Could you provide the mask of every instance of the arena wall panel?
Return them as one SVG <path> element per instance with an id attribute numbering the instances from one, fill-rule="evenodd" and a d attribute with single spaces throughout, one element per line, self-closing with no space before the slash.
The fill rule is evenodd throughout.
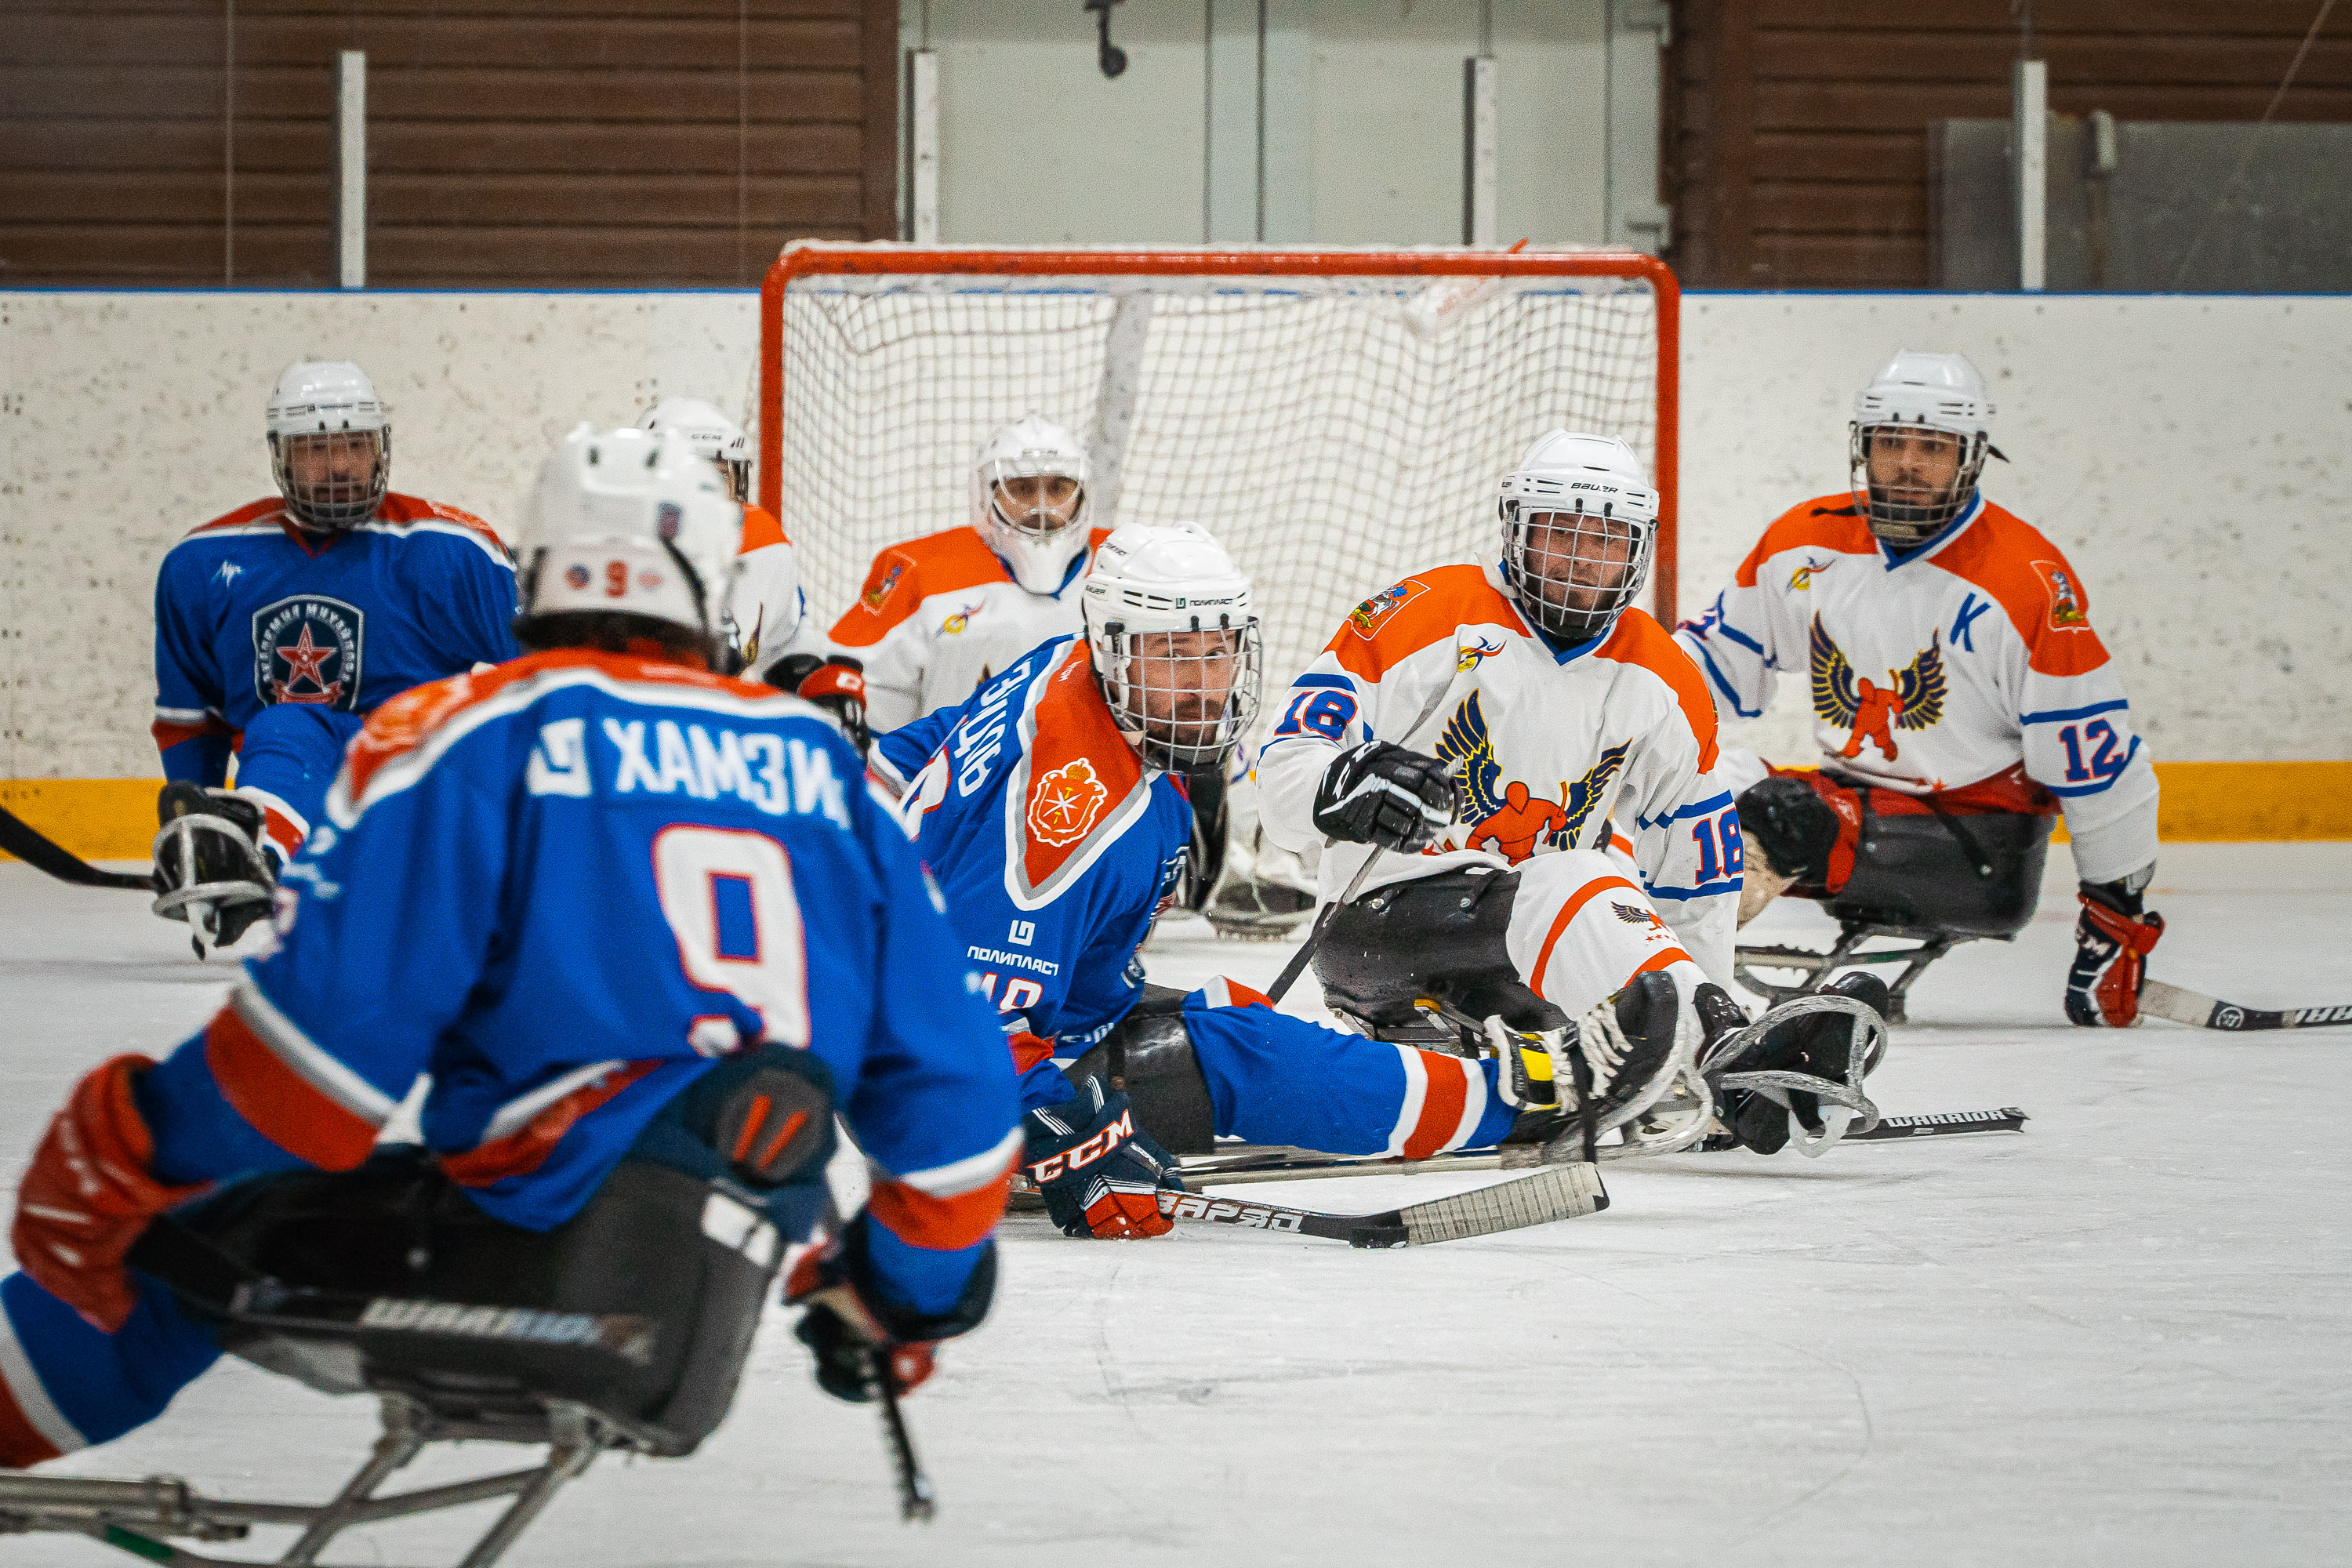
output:
<path id="1" fill-rule="evenodd" d="M 2352 633 L 2340 611 L 2352 587 L 2352 299 L 1693 294 L 1684 310 L 1681 611 L 1699 610 L 1779 510 L 1845 485 L 1845 426 L 1853 390 L 1899 346 L 1966 351 L 1990 380 L 2005 463 L 1989 464 L 1986 491 L 2040 527 L 2077 565 L 2168 784 L 2166 831 L 2174 837 L 2352 837 Z M 0 293 L 0 797 L 90 853 L 137 854 L 145 841 L 144 791 L 113 782 L 153 777 L 151 600 L 156 563 L 180 532 L 270 489 L 259 408 L 275 374 L 297 356 L 354 357 L 369 368 L 394 410 L 394 487 L 476 510 L 511 537 L 543 451 L 579 420 L 625 421 L 657 395 L 701 395 L 740 408 L 751 375 L 757 297 L 728 293 Z M 1801 689 L 1787 681 L 1771 712 L 1728 735 L 1779 759 L 1806 755 Z"/>

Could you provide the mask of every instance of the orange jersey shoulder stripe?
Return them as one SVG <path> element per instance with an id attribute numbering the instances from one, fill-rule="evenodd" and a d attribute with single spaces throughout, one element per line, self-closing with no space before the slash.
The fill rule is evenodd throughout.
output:
<path id="1" fill-rule="evenodd" d="M 1977 587 L 1999 603 L 2028 648 L 2030 667 L 2039 674 L 2062 677 L 2084 674 L 2106 665 L 2109 656 L 2089 622 L 2087 592 L 2077 574 L 2056 546 L 2023 520 L 1987 500 L 1979 517 L 1930 557 L 1934 564 Z"/>
<path id="2" fill-rule="evenodd" d="M 286 1062 L 237 1013 L 234 1005 L 223 1005 L 205 1031 L 205 1061 L 230 1108 L 264 1137 L 304 1163 L 328 1170 L 351 1170 L 364 1162 L 373 1147 L 379 1127 L 322 1091 Z"/>
<path id="3" fill-rule="evenodd" d="M 503 557 L 509 554 L 504 541 L 487 521 L 464 510 L 422 498 L 389 491 L 377 510 L 375 521 L 396 523 L 409 523 L 438 521 L 456 524 L 483 538 Z"/>
<path id="4" fill-rule="evenodd" d="M 757 505 L 744 507 L 742 538 L 738 554 L 748 554 L 759 549 L 778 544 L 788 545 L 792 542 L 776 515 Z"/>
<path id="5" fill-rule="evenodd" d="M 833 642 L 848 647 L 869 647 L 910 616 L 926 597 L 1012 579 L 975 529 L 965 526 L 908 541 L 879 552 L 874 562 L 857 601 L 837 622 L 830 634 Z"/>
<path id="6" fill-rule="evenodd" d="M 378 707 L 351 744 L 346 763 L 351 772 L 350 796 L 354 803 L 363 798 L 371 777 L 385 764 L 418 747 L 436 731 L 461 712 L 549 669 L 593 666 L 619 680 L 693 687 L 756 700 L 772 700 L 780 694 L 768 687 L 673 663 L 580 647 L 568 647 L 530 654 L 483 672 L 461 674 L 413 688 Z"/>
<path id="7" fill-rule="evenodd" d="M 1717 762 L 1717 722 L 1715 706 L 1697 665 L 1654 618 L 1637 607 L 1623 611 L 1608 640 L 1595 651 L 1594 657 L 1643 667 L 1669 685 L 1698 745 L 1700 771 L 1712 772 Z"/>
<path id="8" fill-rule="evenodd" d="M 1348 672 L 1370 682 L 1424 647 L 1454 637 L 1462 626 L 1497 623 L 1527 636 L 1526 626 L 1508 599 L 1487 580 L 1482 567 L 1452 564 L 1409 577 L 1360 604 L 1326 646 Z"/>
<path id="9" fill-rule="evenodd" d="M 1798 503 L 1771 523 L 1735 574 L 1738 586 L 1755 587 L 1761 564 L 1772 556 L 1795 548 L 1816 547 L 1850 554 L 1876 554 L 1877 544 L 1850 492 L 1842 491 Z"/>
<path id="10" fill-rule="evenodd" d="M 184 537 L 193 537 L 217 530 L 271 522 L 285 523 L 284 504 L 281 497 L 272 496 L 245 505 L 190 530 Z"/>

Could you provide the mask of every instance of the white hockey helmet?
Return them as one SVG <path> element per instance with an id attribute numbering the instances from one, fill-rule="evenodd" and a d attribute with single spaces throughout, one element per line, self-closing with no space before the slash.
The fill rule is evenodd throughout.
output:
<path id="1" fill-rule="evenodd" d="M 1180 522 L 1171 526 L 1129 524 L 1104 540 L 1081 589 L 1082 614 L 1095 672 L 1119 729 L 1148 763 L 1171 771 L 1199 772 L 1222 766 L 1245 737 L 1260 706 L 1263 659 L 1259 621 L 1252 607 L 1250 583 L 1221 545 L 1195 523 Z"/>
<path id="2" fill-rule="evenodd" d="M 521 575 L 520 620 L 572 613 L 617 613 L 666 623 L 703 637 L 715 656 L 727 623 L 741 536 L 741 507 L 729 494 L 724 478 L 686 437 L 673 432 L 625 428 L 600 430 L 584 423 L 572 430 L 543 465 L 518 544 Z"/>
<path id="3" fill-rule="evenodd" d="M 1622 439 L 1555 429 L 1539 437 L 1501 482 L 1499 504 L 1507 577 L 1520 609 L 1553 637 L 1576 645 L 1607 634 L 1622 610 L 1635 603 L 1646 584 L 1654 550 L 1660 499 L 1640 460 Z"/>
<path id="4" fill-rule="evenodd" d="M 639 419 L 638 427 L 647 431 L 669 429 L 685 436 L 698 452 L 721 466 L 729 477 L 733 494 L 739 501 L 748 501 L 751 464 L 750 444 L 744 430 L 712 404 L 702 400 L 684 397 L 667 397 L 658 401 Z"/>
<path id="5" fill-rule="evenodd" d="M 275 479 L 289 510 L 299 526 L 314 531 L 338 531 L 372 518 L 388 488 L 390 430 L 388 412 L 368 376 L 352 363 L 301 361 L 286 367 L 266 405 L 266 426 Z"/>
<path id="6" fill-rule="evenodd" d="M 1900 350 L 1857 396 L 1850 433 L 1851 485 L 1855 502 L 1875 536 L 1898 551 L 1916 546 L 1958 516 L 1972 500 L 1986 456 L 1998 455 L 1990 446 L 1989 420 L 1993 411 L 1981 374 L 1963 354 Z M 1894 435 L 1937 433 L 1925 441 L 1907 441 L 1926 457 L 1948 450 L 1956 458 L 1949 479 L 1930 484 L 1908 483 L 1894 453 L 1886 453 L 1880 476 L 1873 478 L 1870 461 L 1874 435 L 1883 430 Z"/>
<path id="7" fill-rule="evenodd" d="M 975 457 L 971 484 L 971 523 L 1013 572 L 1018 585 L 1034 594 L 1053 595 L 1065 587 L 1074 559 L 1084 550 L 1088 537 L 1087 504 L 1090 470 L 1085 450 L 1066 429 L 1034 413 L 992 435 Z M 1035 485 L 1018 496 L 1006 490 L 1007 481 L 1054 479 L 1071 480 L 1070 486 Z"/>

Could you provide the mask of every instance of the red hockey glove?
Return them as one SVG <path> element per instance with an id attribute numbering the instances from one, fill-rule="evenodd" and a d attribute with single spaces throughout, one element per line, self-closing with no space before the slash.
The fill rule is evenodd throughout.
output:
<path id="1" fill-rule="evenodd" d="M 136 1076 L 155 1065 L 151 1058 L 128 1054 L 111 1058 L 82 1079 L 53 1120 L 21 1179 L 12 1235 L 13 1250 L 34 1281 L 107 1333 L 121 1330 L 137 1299 L 122 1260 L 154 1215 L 203 1190 L 204 1184 L 171 1187 L 152 1175 L 153 1140 L 135 1104 L 131 1088 Z"/>
<path id="2" fill-rule="evenodd" d="M 2165 931 L 2163 918 L 2153 912 L 2125 912 L 2086 891 L 2078 896 L 2083 908 L 2076 931 L 2077 952 L 2069 973 L 2063 1005 L 2070 1021 L 2077 1026 L 2123 1027 L 2137 1022 L 2139 995 L 2145 982 L 2145 959 Z"/>
<path id="3" fill-rule="evenodd" d="M 817 656 L 804 653 L 786 656 L 767 672 L 767 683 L 795 694 L 829 712 L 862 757 L 868 752 L 872 735 L 866 715 L 866 688 L 862 659 L 847 655 Z"/>
<path id="4" fill-rule="evenodd" d="M 877 1396 L 875 1377 L 885 1356 L 898 1394 L 909 1393 L 929 1378 L 935 1368 L 936 1340 L 898 1344 L 826 1249 L 814 1248 L 802 1258 L 786 1283 L 785 1302 L 807 1309 L 793 1331 L 814 1357 L 816 1380 L 827 1394 L 849 1403 L 868 1403 Z"/>

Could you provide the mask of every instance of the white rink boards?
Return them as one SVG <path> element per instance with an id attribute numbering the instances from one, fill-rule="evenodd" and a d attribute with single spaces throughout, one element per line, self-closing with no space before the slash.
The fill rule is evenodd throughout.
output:
<path id="1" fill-rule="evenodd" d="M 824 1399 L 781 1312 L 772 1313 L 730 1422 L 691 1460 L 601 1464 L 559 1500 L 509 1560 L 522 1568 L 749 1568 L 776 1564 L 1383 1564 L 1413 1562 L 2157 1564 L 2342 1563 L 2352 1528 L 2352 1154 L 2347 1153 L 2352 1030 L 2231 1037 L 2155 1024 L 2125 1035 L 2071 1030 L 2056 1021 L 2074 909 L 2062 851 L 2039 919 L 2016 944 L 1962 950 L 1925 978 L 1872 1091 L 1889 1113 L 2024 1106 L 2026 1132 L 1840 1149 L 1819 1162 L 1738 1153 L 1609 1167 L 1610 1211 L 1547 1228 L 1392 1253 L 1209 1228 L 1135 1245 L 1066 1242 L 1027 1216 L 1007 1225 L 999 1310 L 908 1407 L 941 1500 L 934 1526 L 899 1526 L 873 1414 Z M 42 1121 L 76 1074 L 119 1049 L 165 1050 L 215 1005 L 232 970 L 199 963 L 135 894 L 68 889 L 0 864 L 0 994 L 13 1024 L 0 1055 L 0 1187 L 12 1185 Z M 2154 972 L 2257 1006 L 2352 999 L 2352 845 L 2168 846 L 2152 902 L 2172 921 Z M 171 1471 L 218 1494 L 316 1499 L 359 1461 L 374 1414 L 225 1362 L 149 1431 L 52 1468 L 121 1478 Z M 1224 944 L 1173 928 L 1149 954 L 1158 979 L 1271 978 L 1288 948 Z M 347 1559 L 442 1562 L 468 1521 L 352 1532 Z M 69 1568 L 128 1560 L 79 1540 L 0 1537 L 0 1564 Z M 1273 1188 L 1369 1208 L 1445 1190 L 1431 1176 Z M 426 1460 L 403 1480 L 436 1480 L 457 1467 Z M 1804 915 L 1774 913 L 1775 934 L 1798 935 Z"/>

